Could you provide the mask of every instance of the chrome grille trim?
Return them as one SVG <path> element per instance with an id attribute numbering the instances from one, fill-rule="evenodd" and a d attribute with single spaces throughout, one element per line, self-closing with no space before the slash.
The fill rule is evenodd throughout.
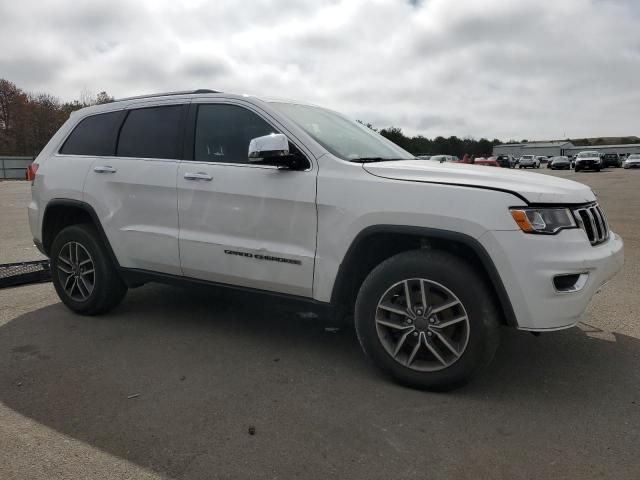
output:
<path id="1" fill-rule="evenodd" d="M 598 204 L 593 204 L 578 208 L 572 210 L 579 227 L 585 231 L 589 240 L 592 245 L 596 245 L 604 242 L 609 239 L 609 227 L 605 216 Z"/>

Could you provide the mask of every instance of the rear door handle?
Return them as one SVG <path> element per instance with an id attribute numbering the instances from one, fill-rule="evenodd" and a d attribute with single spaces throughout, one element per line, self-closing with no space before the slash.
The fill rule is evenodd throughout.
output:
<path id="1" fill-rule="evenodd" d="M 99 173 L 116 173 L 117 171 L 114 167 L 110 166 L 98 166 L 94 167 L 94 172 Z"/>
<path id="2" fill-rule="evenodd" d="M 201 172 L 193 172 L 189 173 L 185 173 L 183 177 L 187 180 L 199 180 L 210 181 L 212 180 L 212 176 L 208 175 L 207 173 Z"/>

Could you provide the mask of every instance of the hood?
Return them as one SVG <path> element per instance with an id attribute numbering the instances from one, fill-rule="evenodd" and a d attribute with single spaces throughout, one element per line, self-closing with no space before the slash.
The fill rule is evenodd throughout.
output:
<path id="1" fill-rule="evenodd" d="M 373 175 L 383 178 L 419 182 L 458 185 L 481 188 L 493 189 L 512 193 L 517 196 L 524 197 L 529 203 L 568 204 L 575 204 L 591 202 L 596 200 L 595 196 L 589 187 L 580 183 L 548 175 L 518 170 L 489 168 L 485 166 L 456 163 L 449 163 L 437 164 L 416 160 L 405 160 L 363 164 L 364 170 Z"/>
<path id="2" fill-rule="evenodd" d="M 586 160 L 596 160 L 600 161 L 601 160 L 599 156 L 586 156 L 582 157 L 576 158 L 576 162 L 578 162 Z"/>

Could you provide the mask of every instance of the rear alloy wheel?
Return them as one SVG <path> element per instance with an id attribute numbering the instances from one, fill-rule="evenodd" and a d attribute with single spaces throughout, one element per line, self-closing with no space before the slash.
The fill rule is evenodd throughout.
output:
<path id="1" fill-rule="evenodd" d="M 433 390 L 448 390 L 466 383 L 492 358 L 498 343 L 498 316 L 491 292 L 486 289 L 485 283 L 477 272 L 459 258 L 442 251 L 418 250 L 398 254 L 377 266 L 364 281 L 357 298 L 355 313 L 356 329 L 362 348 L 377 366 L 400 383 L 417 388 Z"/>
<path id="2" fill-rule="evenodd" d="M 90 296 L 93 291 L 95 283 L 95 267 L 91 256 L 84 246 L 75 241 L 71 241 L 64 244 L 58 255 L 57 270 L 59 281 L 67 295 L 76 302 L 85 302 Z"/>
<path id="3" fill-rule="evenodd" d="M 96 230 L 92 225 L 83 224 L 66 227 L 55 237 L 50 251 L 52 280 L 57 293 L 64 304 L 74 312 L 86 315 L 95 315 L 106 312 L 120 303 L 126 293 L 127 288 L 120 276 Z"/>

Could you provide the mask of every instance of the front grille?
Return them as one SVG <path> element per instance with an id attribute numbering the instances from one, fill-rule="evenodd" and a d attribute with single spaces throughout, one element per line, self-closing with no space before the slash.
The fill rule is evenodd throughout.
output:
<path id="1" fill-rule="evenodd" d="M 574 215 L 580 228 L 582 228 L 586 233 L 591 244 L 596 245 L 605 242 L 609 237 L 609 227 L 605 216 L 598 204 L 592 204 L 587 206 L 578 208 L 573 210 Z"/>

